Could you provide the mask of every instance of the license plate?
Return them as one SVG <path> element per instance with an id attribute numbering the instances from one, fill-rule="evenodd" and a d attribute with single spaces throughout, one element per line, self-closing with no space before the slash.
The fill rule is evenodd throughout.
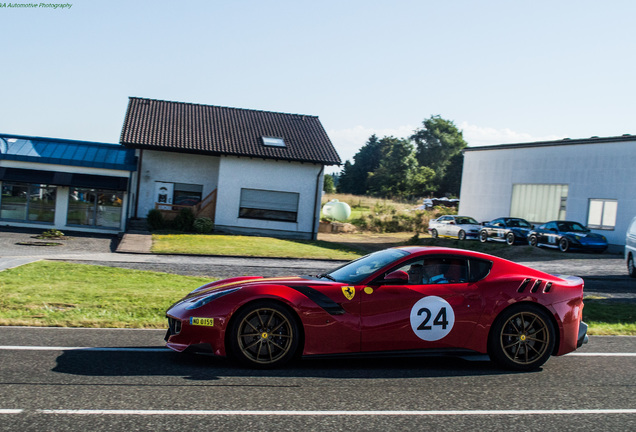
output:
<path id="1" fill-rule="evenodd" d="M 190 325 L 203 326 L 214 326 L 214 319 L 212 318 L 194 317 L 190 317 Z"/>

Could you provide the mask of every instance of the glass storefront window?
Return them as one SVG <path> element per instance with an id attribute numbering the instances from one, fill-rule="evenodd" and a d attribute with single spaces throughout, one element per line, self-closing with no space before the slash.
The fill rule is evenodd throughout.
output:
<path id="1" fill-rule="evenodd" d="M 67 220 L 67 224 L 72 225 L 84 225 L 111 228 L 118 228 L 121 226 L 123 194 L 121 191 L 112 191 L 81 188 L 70 188 L 69 201 Z"/>
<path id="2" fill-rule="evenodd" d="M 2 186 L 2 196 L 0 202 L 0 218 L 5 219 L 52 223 L 55 217 L 56 187 L 44 185 L 4 182 Z"/>

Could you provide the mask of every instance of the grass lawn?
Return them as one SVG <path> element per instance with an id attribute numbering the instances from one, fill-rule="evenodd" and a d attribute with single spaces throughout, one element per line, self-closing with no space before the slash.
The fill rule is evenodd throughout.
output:
<path id="1" fill-rule="evenodd" d="M 126 328 L 166 328 L 165 311 L 170 305 L 195 288 L 211 280 L 207 278 L 175 275 L 163 273 L 59 262 L 41 261 L 0 272 L 0 325 Z M 586 299 L 583 319 L 590 325 L 589 334 L 611 334 L 636 335 L 636 315 L 633 303 L 615 303 L 604 300 Z"/>
<path id="2" fill-rule="evenodd" d="M 58 262 L 41 261 L 0 272 L 0 325 L 52 326 L 61 327 L 147 328 L 166 328 L 165 312 L 170 305 L 187 293 L 211 280 L 206 278 L 182 276 L 162 273 Z"/>
<path id="3" fill-rule="evenodd" d="M 152 234 L 153 241 L 152 252 L 159 254 L 189 254 L 235 256 L 247 256 L 320 259 L 351 260 L 365 254 L 357 249 L 334 243 L 319 241 L 288 240 L 265 237 L 218 235 L 157 234 Z"/>

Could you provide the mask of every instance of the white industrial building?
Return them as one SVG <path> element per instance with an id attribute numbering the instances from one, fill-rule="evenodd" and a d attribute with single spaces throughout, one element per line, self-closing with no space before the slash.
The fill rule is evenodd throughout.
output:
<path id="1" fill-rule="evenodd" d="M 469 147 L 464 150 L 464 159 L 459 213 L 471 216 L 482 222 L 505 216 L 524 218 L 534 224 L 542 223 L 552 220 L 573 220 L 581 222 L 593 231 L 605 235 L 614 250 L 625 244 L 625 234 L 629 223 L 636 214 L 636 136 L 625 135 L 616 137 L 577 139 L 476 147 Z"/>

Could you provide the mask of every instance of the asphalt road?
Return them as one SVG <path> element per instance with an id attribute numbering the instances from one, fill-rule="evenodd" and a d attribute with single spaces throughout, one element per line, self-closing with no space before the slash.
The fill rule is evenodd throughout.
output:
<path id="1" fill-rule="evenodd" d="M 594 337 L 574 355 L 551 358 L 539 372 L 513 373 L 497 369 L 481 355 L 471 360 L 439 357 L 433 358 L 304 360 L 285 369 L 270 371 L 257 371 L 241 369 L 215 357 L 173 353 L 162 347 L 162 332 L 153 330 L 123 330 L 2 327 L 0 333 L 0 430 L 51 431 L 122 430 L 213 430 L 217 431 L 346 430 L 502 430 L 636 430 L 636 337 Z"/>

